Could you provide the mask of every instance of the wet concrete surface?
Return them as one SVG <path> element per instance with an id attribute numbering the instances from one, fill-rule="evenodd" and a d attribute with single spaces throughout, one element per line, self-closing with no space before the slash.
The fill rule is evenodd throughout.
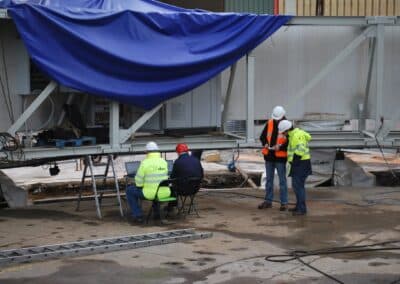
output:
<path id="1" fill-rule="evenodd" d="M 400 199 L 400 188 L 346 189 L 326 188 L 308 190 L 308 216 L 294 217 L 288 212 L 279 212 L 279 202 L 272 209 L 257 210 L 257 204 L 261 202 L 264 192 L 257 190 L 244 190 L 232 192 L 199 192 L 197 202 L 200 218 L 190 215 L 185 218 L 177 217 L 171 219 L 169 225 L 159 226 L 155 224 L 131 226 L 120 216 L 114 199 L 104 200 L 103 219 L 97 220 L 93 201 L 82 201 L 82 211 L 76 212 L 74 202 L 68 202 L 37 205 L 27 209 L 0 209 L 0 249 L 16 248 L 126 235 L 147 233 L 182 228 L 194 228 L 198 231 L 214 232 L 214 236 L 208 239 L 79 257 L 16 265 L 0 268 L 0 283 L 113 283 L 198 283 L 333 283 L 329 279 L 295 261 L 275 263 L 265 261 L 265 255 L 286 253 L 292 250 L 312 250 L 336 246 L 355 245 L 394 240 L 400 240 L 400 205 L 386 203 L 389 198 L 392 202 Z M 304 258 L 313 265 L 347 283 L 390 283 L 400 278 L 400 251 L 385 251 L 310 257 Z M 372 203 L 366 196 L 375 198 Z"/>

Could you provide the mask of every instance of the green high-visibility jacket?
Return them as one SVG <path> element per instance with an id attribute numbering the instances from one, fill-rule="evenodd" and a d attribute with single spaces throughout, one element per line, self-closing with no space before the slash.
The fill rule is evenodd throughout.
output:
<path id="1" fill-rule="evenodd" d="M 142 187 L 144 197 L 149 200 L 154 200 L 155 196 L 159 183 L 163 180 L 168 179 L 168 166 L 166 160 L 162 158 L 160 152 L 152 152 L 147 154 L 146 158 L 142 161 L 135 177 L 135 183 L 137 187 Z M 158 198 L 164 198 L 169 197 L 171 193 L 169 187 L 160 187 L 158 194 Z"/>
<path id="2" fill-rule="evenodd" d="M 287 157 L 288 162 L 292 162 L 295 154 L 301 157 L 301 160 L 309 160 L 310 158 L 310 151 L 308 145 L 308 143 L 311 139 L 311 135 L 307 132 L 299 128 L 296 128 L 288 132 L 289 139 L 288 147 L 287 152 L 288 150 L 288 159 Z"/>

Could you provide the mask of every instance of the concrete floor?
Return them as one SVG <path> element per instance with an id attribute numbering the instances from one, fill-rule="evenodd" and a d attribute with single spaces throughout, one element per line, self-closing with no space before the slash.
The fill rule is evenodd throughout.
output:
<path id="1" fill-rule="evenodd" d="M 263 197 L 263 191 L 248 189 L 234 192 L 200 192 L 197 198 L 200 217 L 191 216 L 173 219 L 174 224 L 159 227 L 153 224 L 146 226 L 132 226 L 120 217 L 113 199 L 104 200 L 103 220 L 97 220 L 93 201 L 83 201 L 83 211 L 74 212 L 75 202 L 69 202 L 38 205 L 27 209 L 0 209 L 0 250 L 4 249 L 69 242 L 74 241 L 193 227 L 198 231 L 214 232 L 213 238 L 88 256 L 14 265 L 0 269 L 0 283 L 210 283 L 335 283 L 329 279 L 295 261 L 284 263 L 265 262 L 264 256 L 271 254 L 282 254 L 294 249 L 310 250 L 335 246 L 356 245 L 400 239 L 400 188 L 377 188 L 367 189 L 345 188 L 308 189 L 309 216 L 293 217 L 287 212 L 278 212 L 279 203 L 271 209 L 258 210 L 257 206 L 261 199 L 241 194 Z M 386 251 L 364 253 L 309 257 L 304 260 L 345 283 L 400 283 L 400 251 Z M 290 194 L 290 201 L 295 199 Z"/>

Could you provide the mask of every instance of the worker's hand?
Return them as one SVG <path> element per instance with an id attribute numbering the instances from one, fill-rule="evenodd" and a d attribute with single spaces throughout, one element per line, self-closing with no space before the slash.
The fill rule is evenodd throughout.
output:
<path id="1" fill-rule="evenodd" d="M 276 151 L 278 151 L 280 149 L 280 145 L 276 145 L 272 148 Z"/>

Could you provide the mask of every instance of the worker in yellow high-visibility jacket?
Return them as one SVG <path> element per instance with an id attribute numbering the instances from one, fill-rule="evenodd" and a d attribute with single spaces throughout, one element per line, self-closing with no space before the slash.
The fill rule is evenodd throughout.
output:
<path id="1" fill-rule="evenodd" d="M 143 223 L 143 213 L 139 201 L 141 199 L 154 200 L 159 183 L 164 180 L 168 179 L 168 165 L 165 159 L 162 158 L 158 146 L 155 142 L 147 142 L 146 149 L 147 153 L 146 157 L 141 163 L 135 177 L 135 186 L 129 186 L 126 191 L 126 195 L 128 203 L 131 209 L 131 216 L 135 222 Z M 160 187 L 158 194 L 158 198 L 164 198 L 169 197 L 171 193 L 169 187 Z M 155 216 L 159 216 L 159 207 L 155 208 Z"/>
<path id="2" fill-rule="evenodd" d="M 307 178 L 312 172 L 310 157 L 311 158 L 308 142 L 311 140 L 311 135 L 307 132 L 299 128 L 293 128 L 293 123 L 287 120 L 282 120 L 278 126 L 279 132 L 288 137 L 287 160 L 290 165 L 290 172 L 289 174 L 292 178 L 292 185 L 296 198 L 296 207 L 288 210 L 292 211 L 294 216 L 299 215 L 305 215 L 307 212 L 306 201 L 305 182 Z"/>

